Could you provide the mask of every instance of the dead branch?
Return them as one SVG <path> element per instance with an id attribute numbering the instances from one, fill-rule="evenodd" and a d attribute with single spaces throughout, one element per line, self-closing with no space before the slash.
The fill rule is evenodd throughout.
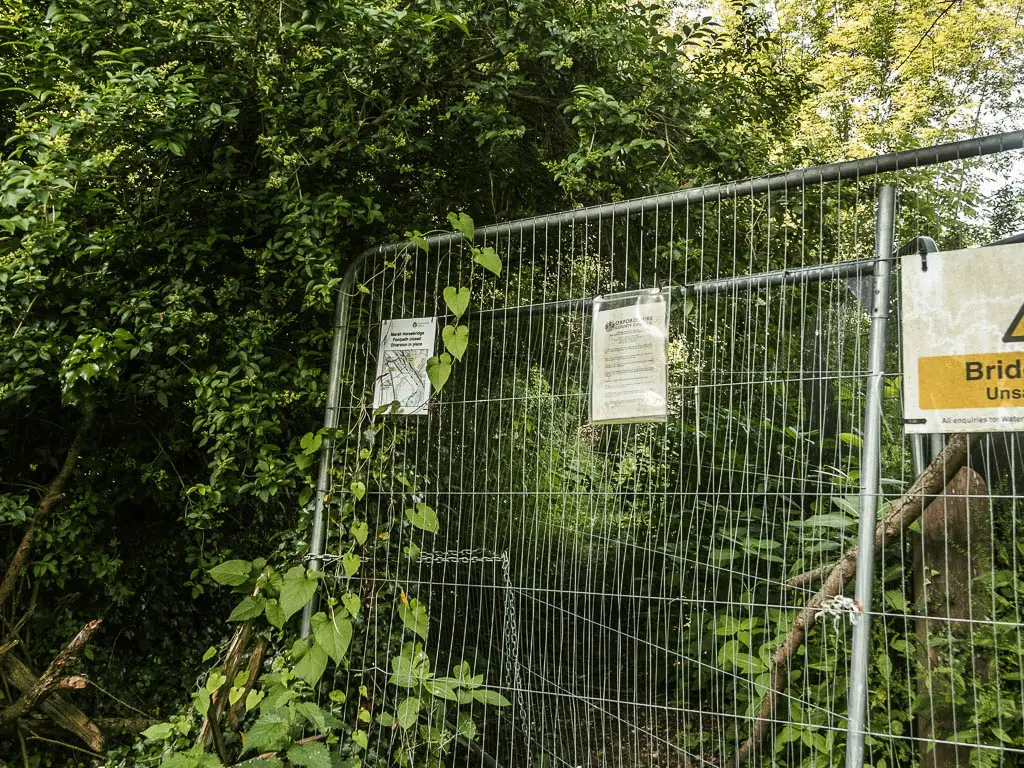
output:
<path id="1" fill-rule="evenodd" d="M 64 488 L 77 463 L 85 437 L 92 425 L 92 416 L 91 412 L 85 416 L 76 433 L 62 467 L 47 489 L 8 567 L 0 587 L 0 609 L 4 606 L 13 593 L 20 573 L 29 560 L 35 537 L 54 507 L 64 496 Z"/>
<path id="2" fill-rule="evenodd" d="M 234 728 L 238 730 L 238 718 L 242 713 L 247 698 L 256 680 L 268 646 L 268 642 L 265 637 L 259 636 L 249 658 L 246 675 L 246 681 L 242 694 L 229 711 L 229 720 Z"/>
<path id="3" fill-rule="evenodd" d="M 251 619 L 240 624 L 233 635 L 229 644 L 222 670 L 226 678 L 224 683 L 211 695 L 211 703 L 206 716 L 202 723 L 196 743 L 207 748 L 219 734 L 215 732 L 227 701 L 230 689 L 241 665 L 242 657 L 253 633 L 253 623 Z M 253 593 L 258 595 L 258 587 Z"/>
<path id="4" fill-rule="evenodd" d="M 104 735 L 100 728 L 81 711 L 59 694 L 55 693 L 38 703 L 37 709 L 48 717 L 59 727 L 78 736 L 91 750 L 98 753 L 103 752 L 105 745 Z M 38 682 L 39 678 L 19 659 L 13 654 L 8 654 L 0 660 L 0 666 L 7 681 L 15 688 L 23 693 L 32 689 Z"/>
<path id="5" fill-rule="evenodd" d="M 792 577 L 785 582 L 786 585 L 794 588 L 809 587 L 821 582 L 830 574 L 835 564 L 833 563 L 827 565 L 818 567 Z"/>
<path id="6" fill-rule="evenodd" d="M 83 676 L 69 676 L 67 671 L 79 661 L 85 645 L 101 624 L 101 619 L 96 619 L 86 624 L 74 638 L 61 650 L 48 667 L 36 681 L 14 704 L 0 711 L 0 724 L 11 722 L 23 716 L 34 709 L 49 696 L 62 689 L 84 688 L 87 681 Z"/>
<path id="7" fill-rule="evenodd" d="M 856 573 L 858 553 L 856 544 L 833 566 L 818 592 L 808 601 L 795 618 L 786 637 L 773 654 L 768 690 L 762 700 L 749 737 L 741 746 L 736 755 L 736 765 L 743 765 L 752 755 L 775 720 L 776 708 L 789 683 L 789 662 L 803 643 L 807 632 L 814 624 L 823 603 L 839 594 Z M 955 435 L 917 478 L 905 494 L 893 503 L 876 527 L 875 548 L 880 549 L 890 540 L 905 530 L 917 519 L 932 500 L 943 492 L 950 480 L 966 463 L 973 439 L 966 435 Z"/>

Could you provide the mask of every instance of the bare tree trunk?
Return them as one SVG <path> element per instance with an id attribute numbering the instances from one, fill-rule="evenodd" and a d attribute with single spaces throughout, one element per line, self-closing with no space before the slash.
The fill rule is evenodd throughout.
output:
<path id="1" fill-rule="evenodd" d="M 916 620 L 916 632 L 922 656 L 917 686 L 922 705 L 918 719 L 918 731 L 922 740 L 949 739 L 971 713 L 959 712 L 959 723 L 954 715 L 950 674 L 942 671 L 952 667 L 957 650 L 962 653 L 973 633 L 971 620 L 986 619 L 988 614 L 983 601 L 974 599 L 973 579 L 992 569 L 992 518 L 988 487 L 982 477 L 972 469 L 964 466 L 951 481 L 944 495 L 931 503 L 922 516 L 920 537 L 914 543 L 915 604 L 923 607 L 924 617 Z M 921 752 L 923 768 L 952 768 L 969 764 L 969 748 L 923 740 Z M 970 661 L 972 668 L 966 676 L 968 680 L 984 676 L 990 659 L 976 654 Z"/>

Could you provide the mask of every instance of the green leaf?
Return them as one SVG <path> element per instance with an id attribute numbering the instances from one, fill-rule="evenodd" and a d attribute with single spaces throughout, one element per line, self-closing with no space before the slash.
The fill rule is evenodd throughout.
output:
<path id="1" fill-rule="evenodd" d="M 406 509 L 405 514 L 410 523 L 414 526 L 433 534 L 437 533 L 439 529 L 439 522 L 436 514 L 431 507 L 423 503 L 417 503 L 414 509 Z"/>
<path id="2" fill-rule="evenodd" d="M 245 705 L 246 712 L 250 711 L 258 705 L 265 695 L 264 691 L 251 689 L 246 696 Z"/>
<path id="3" fill-rule="evenodd" d="M 789 525 L 802 528 L 811 528 L 816 527 L 841 529 L 856 525 L 857 521 L 853 518 L 838 514 L 817 514 L 802 520 L 795 520 L 790 522 Z"/>
<path id="4" fill-rule="evenodd" d="M 312 685 L 316 684 L 325 672 L 328 660 L 328 655 L 325 649 L 315 642 L 296 664 L 294 668 L 295 675 Z"/>
<path id="5" fill-rule="evenodd" d="M 346 593 L 341 598 L 342 604 L 348 613 L 353 617 L 358 616 L 361 608 L 361 600 L 358 595 L 351 593 Z"/>
<path id="6" fill-rule="evenodd" d="M 209 691 L 202 687 L 193 697 L 193 704 L 198 712 L 205 717 L 209 709 L 211 702 L 211 696 Z"/>
<path id="7" fill-rule="evenodd" d="M 420 698 L 414 697 L 408 697 L 399 704 L 396 713 L 396 719 L 399 726 L 404 729 L 408 729 L 417 722 L 421 706 Z"/>
<path id="8" fill-rule="evenodd" d="M 326 732 L 333 728 L 339 728 L 344 724 L 339 719 L 322 709 L 316 704 L 310 701 L 304 701 L 295 704 L 295 710 L 305 718 L 313 728 L 322 733 Z"/>
<path id="9" fill-rule="evenodd" d="M 423 686 L 431 695 L 441 699 L 456 701 L 458 700 L 455 690 L 451 684 L 443 681 L 433 680 L 423 681 Z"/>
<path id="10" fill-rule="evenodd" d="M 408 605 L 399 604 L 398 609 L 399 615 L 405 627 L 426 641 L 427 639 L 429 624 L 429 619 L 425 608 L 417 599 L 408 600 Z"/>
<path id="11" fill-rule="evenodd" d="M 351 621 L 346 618 L 335 616 L 333 620 L 323 612 L 319 612 L 312 617 L 312 627 L 316 643 L 323 647 L 331 659 L 337 663 L 341 662 L 348 649 L 353 633 Z"/>
<path id="12" fill-rule="evenodd" d="M 246 734 L 244 751 L 269 752 L 278 751 L 284 748 L 290 740 L 290 728 L 287 714 L 275 711 L 262 715 Z"/>
<path id="13" fill-rule="evenodd" d="M 286 573 L 282 584 L 279 602 L 285 621 L 300 610 L 313 598 L 317 588 L 317 577 L 310 578 L 305 568 L 301 566 L 295 566 Z"/>
<path id="14" fill-rule="evenodd" d="M 239 586 L 248 582 L 251 569 L 251 562 L 242 560 L 230 560 L 220 564 L 209 571 L 209 575 L 217 582 L 224 585 L 233 586 Z"/>
<path id="15" fill-rule="evenodd" d="M 323 438 L 322 435 L 311 433 L 307 433 L 300 439 L 300 448 L 307 454 L 311 454 L 315 452 L 321 447 Z"/>
<path id="16" fill-rule="evenodd" d="M 468 327 L 461 325 L 456 326 L 446 326 L 442 332 L 442 338 L 445 349 L 457 360 L 461 361 L 469 343 L 469 331 Z"/>
<path id="17" fill-rule="evenodd" d="M 477 733 L 477 727 L 475 723 L 469 715 L 463 712 L 459 712 L 457 719 L 457 730 L 458 734 L 469 740 L 474 739 Z"/>
<path id="18" fill-rule="evenodd" d="M 224 684 L 227 680 L 226 676 L 218 669 L 211 672 L 210 673 L 205 684 L 205 689 L 212 694 Z"/>
<path id="19" fill-rule="evenodd" d="M 500 258 L 492 247 L 487 247 L 480 249 L 473 249 L 473 261 L 479 264 L 486 269 L 499 277 L 502 270 L 502 263 Z"/>
<path id="20" fill-rule="evenodd" d="M 352 577 L 358 570 L 361 563 L 360 555 L 350 552 L 344 555 L 341 559 L 342 566 L 345 571 L 347 576 Z"/>
<path id="21" fill-rule="evenodd" d="M 471 298 L 471 293 L 469 288 L 461 287 L 457 289 L 453 286 L 449 286 L 444 289 L 442 294 L 445 303 L 448 308 L 457 319 L 462 317 L 469 305 Z"/>
<path id="22" fill-rule="evenodd" d="M 475 233 L 475 229 L 473 219 L 468 215 L 464 213 L 458 213 L 448 212 L 447 218 L 453 229 L 462 233 L 467 239 L 472 240 Z"/>
<path id="23" fill-rule="evenodd" d="M 368 537 L 369 528 L 367 523 L 364 520 L 359 522 L 354 522 L 351 527 L 350 530 L 351 535 L 355 538 L 359 545 L 364 545 Z"/>
<path id="24" fill-rule="evenodd" d="M 368 740 L 367 733 L 361 730 L 357 730 L 352 733 L 352 741 L 363 750 L 367 749 L 368 745 Z"/>
<path id="25" fill-rule="evenodd" d="M 458 681 L 463 682 L 469 679 L 471 675 L 471 668 L 469 662 L 463 661 L 452 669 L 453 675 Z"/>
<path id="26" fill-rule="evenodd" d="M 427 362 L 427 372 L 428 378 L 436 391 L 440 391 L 450 377 L 452 370 L 452 357 L 446 353 L 440 354 L 442 355 L 429 358 Z"/>
<path id="27" fill-rule="evenodd" d="M 293 765 L 305 768 L 331 768 L 331 762 L 330 753 L 327 746 L 321 742 L 309 742 L 294 745 L 287 750 L 287 758 Z"/>
<path id="28" fill-rule="evenodd" d="M 172 723 L 157 723 L 143 731 L 141 735 L 148 740 L 160 740 L 168 738 L 174 731 L 174 727 Z"/>
<path id="29" fill-rule="evenodd" d="M 350 483 L 350 489 L 357 501 L 361 500 L 365 497 L 366 491 L 366 485 L 361 481 L 355 480 Z"/>
<path id="30" fill-rule="evenodd" d="M 885 592 L 885 602 L 894 610 L 903 613 L 907 612 L 908 608 L 905 596 L 902 590 L 889 590 Z"/>
<path id="31" fill-rule="evenodd" d="M 250 620 L 255 618 L 262 614 L 265 606 L 265 599 L 260 597 L 246 597 L 239 603 L 228 617 L 228 621 L 234 622 Z"/>
<path id="32" fill-rule="evenodd" d="M 471 696 L 477 701 L 484 704 L 499 707 L 503 707 L 510 706 L 511 702 L 502 695 L 496 691 L 481 688 L 471 692 Z"/>
<path id="33" fill-rule="evenodd" d="M 286 620 L 284 613 L 277 599 L 269 599 L 266 604 L 265 611 L 266 618 L 270 624 L 278 629 L 282 629 Z"/>
<path id="34" fill-rule="evenodd" d="M 416 247 L 422 249 L 425 253 L 429 253 L 429 243 L 422 233 L 416 230 L 411 231 L 406 231 L 404 236 L 413 243 Z"/>
<path id="35" fill-rule="evenodd" d="M 217 652 L 216 648 L 214 646 L 210 646 L 204 654 L 202 661 L 204 663 L 216 656 Z"/>

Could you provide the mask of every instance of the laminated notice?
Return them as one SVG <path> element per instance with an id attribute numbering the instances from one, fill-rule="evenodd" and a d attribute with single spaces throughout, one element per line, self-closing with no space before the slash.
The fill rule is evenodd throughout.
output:
<path id="1" fill-rule="evenodd" d="M 374 393 L 374 410 L 398 401 L 399 405 L 392 413 L 411 415 L 426 415 L 431 388 L 427 372 L 427 361 L 433 355 L 436 341 L 437 317 L 383 321 L 381 325 L 381 334 Z"/>
<path id="2" fill-rule="evenodd" d="M 667 420 L 667 345 L 669 304 L 668 297 L 659 288 L 598 296 L 593 303 L 590 416 L 592 423 L 618 423 L 662 421 Z"/>

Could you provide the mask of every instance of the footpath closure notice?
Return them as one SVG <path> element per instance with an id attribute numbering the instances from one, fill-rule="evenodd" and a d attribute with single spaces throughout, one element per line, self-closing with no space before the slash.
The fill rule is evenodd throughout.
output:
<path id="1" fill-rule="evenodd" d="M 594 299 L 591 368 L 591 423 L 617 423 L 664 421 L 667 417 L 667 339 L 669 302 L 658 288 L 601 296 Z"/>
<path id="2" fill-rule="evenodd" d="M 409 415 L 426 415 L 431 386 L 427 373 L 427 361 L 433 354 L 436 342 L 436 317 L 396 320 L 387 320 L 382 323 L 374 393 L 374 409 L 396 402 L 400 404 L 394 413 Z"/>
<path id="3" fill-rule="evenodd" d="M 1009 245 L 926 254 L 924 266 L 918 253 L 901 257 L 902 331 L 904 358 L 905 425 L 907 433 L 941 433 L 1009 431 L 1024 430 L 1024 244 Z"/>

